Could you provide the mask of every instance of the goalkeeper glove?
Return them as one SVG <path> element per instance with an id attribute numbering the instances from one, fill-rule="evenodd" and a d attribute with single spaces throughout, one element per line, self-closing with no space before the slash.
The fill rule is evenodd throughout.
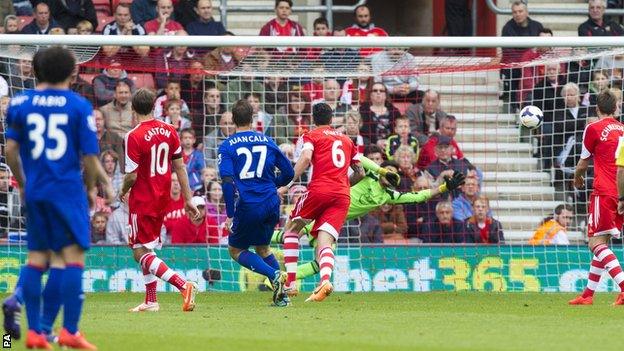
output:
<path id="1" fill-rule="evenodd" d="M 392 186 L 396 188 L 400 185 L 400 176 L 396 173 L 388 170 L 388 169 L 381 167 L 383 168 L 379 168 L 378 172 L 380 176 L 383 176 L 390 184 Z"/>
<path id="2" fill-rule="evenodd" d="M 454 171 L 452 177 L 444 177 L 445 181 L 442 185 L 439 186 L 439 191 L 442 193 L 449 191 L 452 191 L 456 189 L 465 183 L 465 176 L 462 172 Z"/>

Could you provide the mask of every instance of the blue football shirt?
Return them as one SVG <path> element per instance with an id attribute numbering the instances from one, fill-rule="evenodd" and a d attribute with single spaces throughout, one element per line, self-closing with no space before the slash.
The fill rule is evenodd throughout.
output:
<path id="1" fill-rule="evenodd" d="M 69 90 L 44 89 L 28 91 L 11 99 L 6 118 L 7 128 L 6 137 L 14 140 L 20 144 L 20 155 L 26 179 L 26 201 L 42 199 L 65 201 L 73 199 L 87 199 L 81 173 L 81 155 L 95 155 L 99 153 L 95 122 L 91 105 L 86 99 Z"/>

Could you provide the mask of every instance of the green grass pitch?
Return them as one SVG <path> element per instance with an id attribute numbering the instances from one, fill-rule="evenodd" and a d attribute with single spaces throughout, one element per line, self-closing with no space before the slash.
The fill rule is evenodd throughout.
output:
<path id="1" fill-rule="evenodd" d="M 624 306 L 612 307 L 615 294 L 598 294 L 593 306 L 568 306 L 567 301 L 574 296 L 570 294 L 511 293 L 464 293 L 446 292 L 424 293 L 367 293 L 351 294 L 335 293 L 322 303 L 303 303 L 306 295 L 297 297 L 290 308 L 269 307 L 270 294 L 266 293 L 219 293 L 209 292 L 198 295 L 196 312 L 181 313 L 181 298 L 175 294 L 160 293 L 161 312 L 133 314 L 126 311 L 143 300 L 143 294 L 121 293 L 88 294 L 81 328 L 90 340 L 102 350 L 255 350 L 463 350 L 610 350 L 621 349 L 621 327 L 624 322 Z M 13 349 L 24 349 L 23 340 L 13 342 Z"/>

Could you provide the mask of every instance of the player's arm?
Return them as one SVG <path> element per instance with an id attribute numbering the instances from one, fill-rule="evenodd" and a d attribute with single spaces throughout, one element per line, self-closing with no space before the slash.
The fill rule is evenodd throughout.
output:
<path id="1" fill-rule="evenodd" d="M 400 177 L 397 173 L 386 170 L 388 169 L 383 168 L 378 165 L 373 161 L 362 155 L 360 155 L 360 162 L 364 169 L 378 174 L 383 177 L 392 185 L 396 187 L 400 185 Z"/>
<path id="2" fill-rule="evenodd" d="M 624 137 L 620 137 L 616 151 L 615 161 L 617 168 L 617 172 L 616 176 L 618 192 L 618 205 L 617 209 L 619 214 L 624 214 Z"/>
<path id="3" fill-rule="evenodd" d="M 403 192 L 393 191 L 391 198 L 388 202 L 390 204 L 401 204 L 420 203 L 425 202 L 434 197 L 447 192 L 455 190 L 465 183 L 465 176 L 463 173 L 455 171 L 451 177 L 445 177 L 444 181 L 441 185 L 417 192 Z"/>
<path id="4" fill-rule="evenodd" d="M 574 184 L 575 188 L 579 189 L 583 189 L 585 186 L 585 181 L 584 177 L 586 173 L 589 166 L 589 159 L 587 159 L 581 158 L 577 164 L 574 175 Z"/>
<path id="5" fill-rule="evenodd" d="M 349 179 L 351 187 L 352 186 L 356 184 L 363 179 L 366 175 L 365 171 L 363 167 L 360 162 L 357 162 L 357 163 L 350 164 L 353 171 L 353 172 Z"/>
<path id="6" fill-rule="evenodd" d="M 93 155 L 84 155 L 82 159 L 84 166 L 84 180 L 88 195 L 92 193 L 99 183 L 103 185 L 104 193 L 106 202 L 110 204 L 114 201 L 115 193 L 112 184 L 105 172 L 99 160 L 97 155 Z M 94 199 L 90 197 L 90 200 L 93 204 Z"/>
<path id="7" fill-rule="evenodd" d="M 13 175 L 19 186 L 20 192 L 23 194 L 25 182 L 25 177 L 23 171 L 19 154 L 19 150 L 20 146 L 18 142 L 12 139 L 8 139 L 6 143 L 6 149 L 5 147 L 6 156 L 6 160 L 9 167 Z"/>
<path id="8" fill-rule="evenodd" d="M 300 157 L 297 161 L 295 165 L 294 170 L 293 182 L 297 180 L 302 176 L 309 166 L 311 162 L 313 150 L 308 148 L 304 147 L 301 153 Z"/>
<path id="9" fill-rule="evenodd" d="M 187 213 L 191 215 L 191 218 L 195 220 L 199 217 L 199 212 L 196 206 L 192 204 L 192 193 L 189 184 L 188 176 L 186 166 L 180 153 L 177 158 L 175 154 L 172 161 L 173 165 L 173 171 L 177 174 L 181 189 L 182 195 L 185 201 L 185 209 Z"/>
<path id="10" fill-rule="evenodd" d="M 276 165 L 280 172 L 279 176 L 276 178 L 275 182 L 277 187 L 281 187 L 287 185 L 292 181 L 295 174 L 294 169 L 287 157 L 275 146 L 276 152 Z"/>
<path id="11" fill-rule="evenodd" d="M 226 210 L 227 220 L 226 226 L 229 230 L 231 222 L 235 212 L 235 192 L 236 192 L 234 180 L 234 168 L 232 160 L 226 149 L 226 143 L 223 143 L 219 150 L 218 159 L 219 174 L 222 180 L 222 189 Z"/>
<path id="12" fill-rule="evenodd" d="M 583 134 L 581 155 L 576 167 L 574 175 L 574 184 L 575 188 L 580 189 L 585 188 L 585 181 L 584 177 L 589 167 L 589 161 L 592 157 L 596 138 L 594 134 L 593 129 L 590 129 L 591 125 L 587 125 L 585 129 Z"/>
<path id="13" fill-rule="evenodd" d="M 130 173 L 126 173 L 124 176 L 121 190 L 119 194 L 119 197 L 121 200 L 134 184 L 136 182 L 137 176 L 136 172 L 132 172 Z"/>

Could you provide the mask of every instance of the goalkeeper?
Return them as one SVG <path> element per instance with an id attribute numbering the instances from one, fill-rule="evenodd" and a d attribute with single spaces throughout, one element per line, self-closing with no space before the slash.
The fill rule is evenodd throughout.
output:
<path id="1" fill-rule="evenodd" d="M 350 187 L 350 205 L 347 216 L 347 220 L 352 220 L 363 216 L 385 204 L 409 204 L 426 202 L 433 197 L 446 192 L 454 190 L 465 183 L 465 175 L 459 172 L 454 172 L 452 177 L 445 177 L 443 183 L 439 186 L 417 192 L 399 192 L 393 189 L 399 185 L 400 181 L 397 162 L 391 161 L 386 161 L 380 166 L 368 158 L 361 156 L 360 161 L 366 172 L 365 178 Z M 297 266 L 297 280 L 304 279 L 320 272 L 319 263 L 314 261 Z M 315 240 L 309 233 L 315 222 L 311 222 L 299 233 L 300 237 L 307 234 L 313 248 L 316 244 Z M 283 244 L 283 229 L 275 230 L 270 243 Z"/>

